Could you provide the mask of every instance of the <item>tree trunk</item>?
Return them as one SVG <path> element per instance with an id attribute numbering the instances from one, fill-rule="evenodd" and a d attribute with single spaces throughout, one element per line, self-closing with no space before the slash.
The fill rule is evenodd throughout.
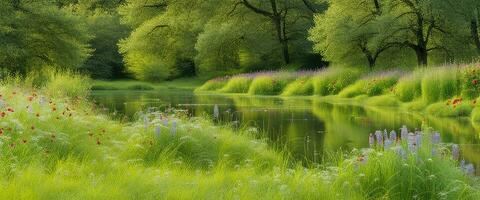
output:
<path id="1" fill-rule="evenodd" d="M 480 55 L 480 37 L 478 29 L 478 24 L 477 20 L 473 19 L 471 22 L 471 26 L 470 27 L 471 31 L 471 35 L 478 52 Z"/>
<path id="2" fill-rule="evenodd" d="M 416 49 L 416 53 L 417 57 L 418 66 L 427 66 L 428 62 L 428 52 L 426 48 L 420 47 Z"/>

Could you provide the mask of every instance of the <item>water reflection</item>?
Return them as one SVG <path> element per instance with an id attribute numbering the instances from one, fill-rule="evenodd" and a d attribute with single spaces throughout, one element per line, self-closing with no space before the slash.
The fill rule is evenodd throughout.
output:
<path id="1" fill-rule="evenodd" d="M 462 148 L 462 153 L 468 161 L 473 162 L 476 166 L 480 166 L 480 155 L 479 126 L 472 124 L 468 118 L 438 118 L 419 113 L 413 113 L 391 108 L 368 108 L 361 106 L 328 103 L 318 98 L 291 98 L 269 97 L 255 97 L 232 95 L 226 96 L 202 94 L 195 95 L 191 91 L 173 90 L 165 91 L 146 91 L 142 92 L 126 91 L 102 91 L 93 93 L 92 98 L 107 108 L 113 113 L 118 113 L 117 117 L 131 118 L 136 113 L 149 107 L 158 107 L 162 109 L 172 106 L 176 108 L 185 109 L 195 116 L 212 116 L 215 103 L 219 106 L 221 121 L 238 121 L 240 126 L 249 126 L 256 127 L 262 132 L 262 136 L 267 137 L 275 146 L 286 150 L 299 160 L 319 161 L 323 154 L 328 151 L 335 151 L 340 149 L 349 150 L 353 148 L 368 147 L 368 135 L 375 130 L 398 130 L 402 125 L 406 125 L 410 128 L 420 128 L 423 124 L 442 132 L 442 141 L 460 144 Z"/>

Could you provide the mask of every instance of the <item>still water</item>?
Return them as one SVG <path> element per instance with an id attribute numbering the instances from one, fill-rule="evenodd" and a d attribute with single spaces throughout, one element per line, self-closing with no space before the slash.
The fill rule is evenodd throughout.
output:
<path id="1" fill-rule="evenodd" d="M 149 107 L 165 108 L 170 107 L 187 110 L 191 114 L 195 116 L 212 116 L 214 105 L 219 105 L 222 121 L 237 121 L 240 127 L 254 127 L 260 130 L 272 144 L 290 152 L 296 159 L 314 161 L 318 162 L 324 153 L 341 149 L 348 150 L 355 148 L 368 147 L 368 135 L 376 130 L 395 130 L 399 133 L 399 128 L 403 125 L 407 125 L 409 129 L 420 128 L 423 122 L 441 133 L 442 141 L 460 144 L 462 155 L 476 166 L 480 166 L 480 125 L 476 126 L 467 118 L 437 118 L 422 113 L 401 111 L 395 108 L 369 108 L 358 105 L 352 105 L 327 102 L 318 98 L 298 98 L 260 97 L 229 95 L 195 94 L 191 91 L 185 90 L 164 90 L 160 91 L 97 91 L 92 94 L 93 99 L 115 116 L 130 119 L 139 111 L 145 110 Z"/>

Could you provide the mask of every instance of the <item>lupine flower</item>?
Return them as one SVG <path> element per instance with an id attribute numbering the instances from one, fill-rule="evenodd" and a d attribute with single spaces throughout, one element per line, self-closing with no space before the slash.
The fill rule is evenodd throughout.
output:
<path id="1" fill-rule="evenodd" d="M 440 142 L 441 137 L 440 139 L 440 133 L 436 132 L 435 132 L 432 137 L 432 143 L 435 144 L 439 144 Z"/>
<path id="2" fill-rule="evenodd" d="M 408 137 L 408 130 L 406 126 L 404 124 L 403 127 L 401 129 L 401 139 L 404 141 L 406 141 Z"/>
<path id="3" fill-rule="evenodd" d="M 384 140 L 387 140 L 389 138 L 388 135 L 386 128 L 385 130 L 384 128 Z"/>
<path id="4" fill-rule="evenodd" d="M 465 161 L 466 160 L 462 159 L 459 164 L 460 169 L 464 170 L 463 169 L 465 168 Z"/>
<path id="5" fill-rule="evenodd" d="M 166 118 L 163 119 L 163 124 L 164 126 L 168 126 L 168 119 Z"/>
<path id="6" fill-rule="evenodd" d="M 213 115 L 215 119 L 218 119 L 219 117 L 219 108 L 217 104 L 215 104 L 214 107 Z"/>
<path id="7" fill-rule="evenodd" d="M 409 133 L 408 136 L 408 142 L 407 140 L 409 150 L 413 152 L 416 151 L 416 137 L 413 133 Z"/>
<path id="8" fill-rule="evenodd" d="M 173 120 L 171 128 L 171 132 L 172 136 L 175 136 L 176 135 L 177 127 L 176 128 L 177 123 L 178 122 L 174 121 Z"/>
<path id="9" fill-rule="evenodd" d="M 416 133 L 416 139 L 415 137 L 416 141 L 417 142 L 415 142 L 418 148 L 420 148 L 422 144 L 422 135 L 420 131 L 417 135 Z"/>
<path id="10" fill-rule="evenodd" d="M 464 169 L 466 174 L 472 176 L 476 175 L 475 174 L 475 170 L 474 165 L 470 163 L 471 164 L 467 164 Z"/>
<path id="11" fill-rule="evenodd" d="M 375 140 L 373 134 L 370 134 L 369 137 L 369 144 L 370 148 L 373 148 L 375 144 Z"/>
<path id="12" fill-rule="evenodd" d="M 385 141 L 384 148 L 385 149 L 389 149 L 391 147 L 392 143 L 392 141 L 391 140 L 387 138 Z"/>
<path id="13" fill-rule="evenodd" d="M 383 147 L 383 140 L 381 131 L 376 131 L 375 134 L 377 142 L 377 145 L 381 147 L 382 145 Z"/>
<path id="14" fill-rule="evenodd" d="M 459 159 L 459 152 L 460 154 L 459 146 L 457 144 L 453 144 L 455 145 L 452 145 L 452 159 L 457 160 Z"/>
<path id="15" fill-rule="evenodd" d="M 394 143 L 397 139 L 397 135 L 395 131 L 393 129 L 390 133 L 390 141 L 391 139 Z"/>
<path id="16" fill-rule="evenodd" d="M 0 130 L 0 135 L 3 135 L 4 131 L 1 127 Z"/>
<path id="17" fill-rule="evenodd" d="M 405 150 L 401 147 L 397 147 L 396 149 L 395 147 L 395 151 L 397 154 L 398 155 L 403 159 L 406 159 L 406 155 L 407 157 Z"/>
<path id="18" fill-rule="evenodd" d="M 156 126 L 155 129 L 155 134 L 157 138 L 159 138 L 161 134 L 161 127 L 160 126 Z"/>

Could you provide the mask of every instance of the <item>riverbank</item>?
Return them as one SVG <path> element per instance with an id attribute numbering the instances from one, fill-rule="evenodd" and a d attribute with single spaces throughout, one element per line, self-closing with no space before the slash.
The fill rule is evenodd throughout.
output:
<path id="1" fill-rule="evenodd" d="M 400 71 L 391 71 L 369 72 L 351 68 L 332 68 L 316 71 L 290 72 L 264 72 L 236 75 L 236 76 L 211 79 L 195 90 L 197 92 L 207 92 L 227 94 L 269 95 L 278 96 L 304 96 L 321 97 L 325 99 L 336 100 L 349 99 L 353 102 L 374 106 L 391 106 L 402 107 L 416 111 L 424 111 L 435 116 L 446 117 L 470 117 L 476 121 L 480 120 L 480 109 L 477 109 L 477 99 L 480 95 L 480 64 L 471 64 L 470 65 L 438 67 L 434 68 L 419 68 L 412 72 Z"/>
<path id="2" fill-rule="evenodd" d="M 201 85 L 210 78 L 203 77 L 194 77 L 192 78 L 183 78 L 177 79 L 170 81 L 165 81 L 157 83 L 152 83 L 134 80 L 128 80 L 130 79 L 122 80 L 113 80 L 109 81 L 101 80 L 94 80 L 91 89 L 94 90 L 140 90 L 138 91 L 146 90 L 150 90 L 173 89 L 180 89 L 193 90 Z"/>
<path id="3" fill-rule="evenodd" d="M 348 153 L 338 152 L 324 158 L 325 164 L 304 167 L 280 150 L 266 144 L 253 129 L 243 129 L 235 131 L 228 125 L 217 126 L 209 119 L 188 117 L 183 112 L 172 110 L 160 113 L 152 110 L 139 113 L 137 121 L 127 123 L 111 120 L 81 95 L 88 85 L 79 84 L 83 79 L 73 79 L 71 88 L 56 87 L 58 80 L 50 80 L 41 88 L 33 89 L 19 83 L 3 83 L 0 87 L 2 97 L 0 138 L 2 151 L 0 169 L 1 178 L 0 197 L 6 199 L 167 199 L 252 199 L 256 198 L 269 199 L 364 199 L 379 198 L 402 199 L 420 198 L 475 199 L 479 197 L 479 183 L 459 163 L 459 158 L 449 156 L 449 150 L 443 156 L 431 154 L 431 132 L 425 131 L 423 147 L 414 151 L 408 148 L 406 140 L 390 146 L 384 151 L 380 145 L 368 150 L 357 150 Z M 400 154 L 390 148 L 404 148 L 405 154 Z M 440 149 L 451 149 L 449 145 L 435 144 Z"/>

